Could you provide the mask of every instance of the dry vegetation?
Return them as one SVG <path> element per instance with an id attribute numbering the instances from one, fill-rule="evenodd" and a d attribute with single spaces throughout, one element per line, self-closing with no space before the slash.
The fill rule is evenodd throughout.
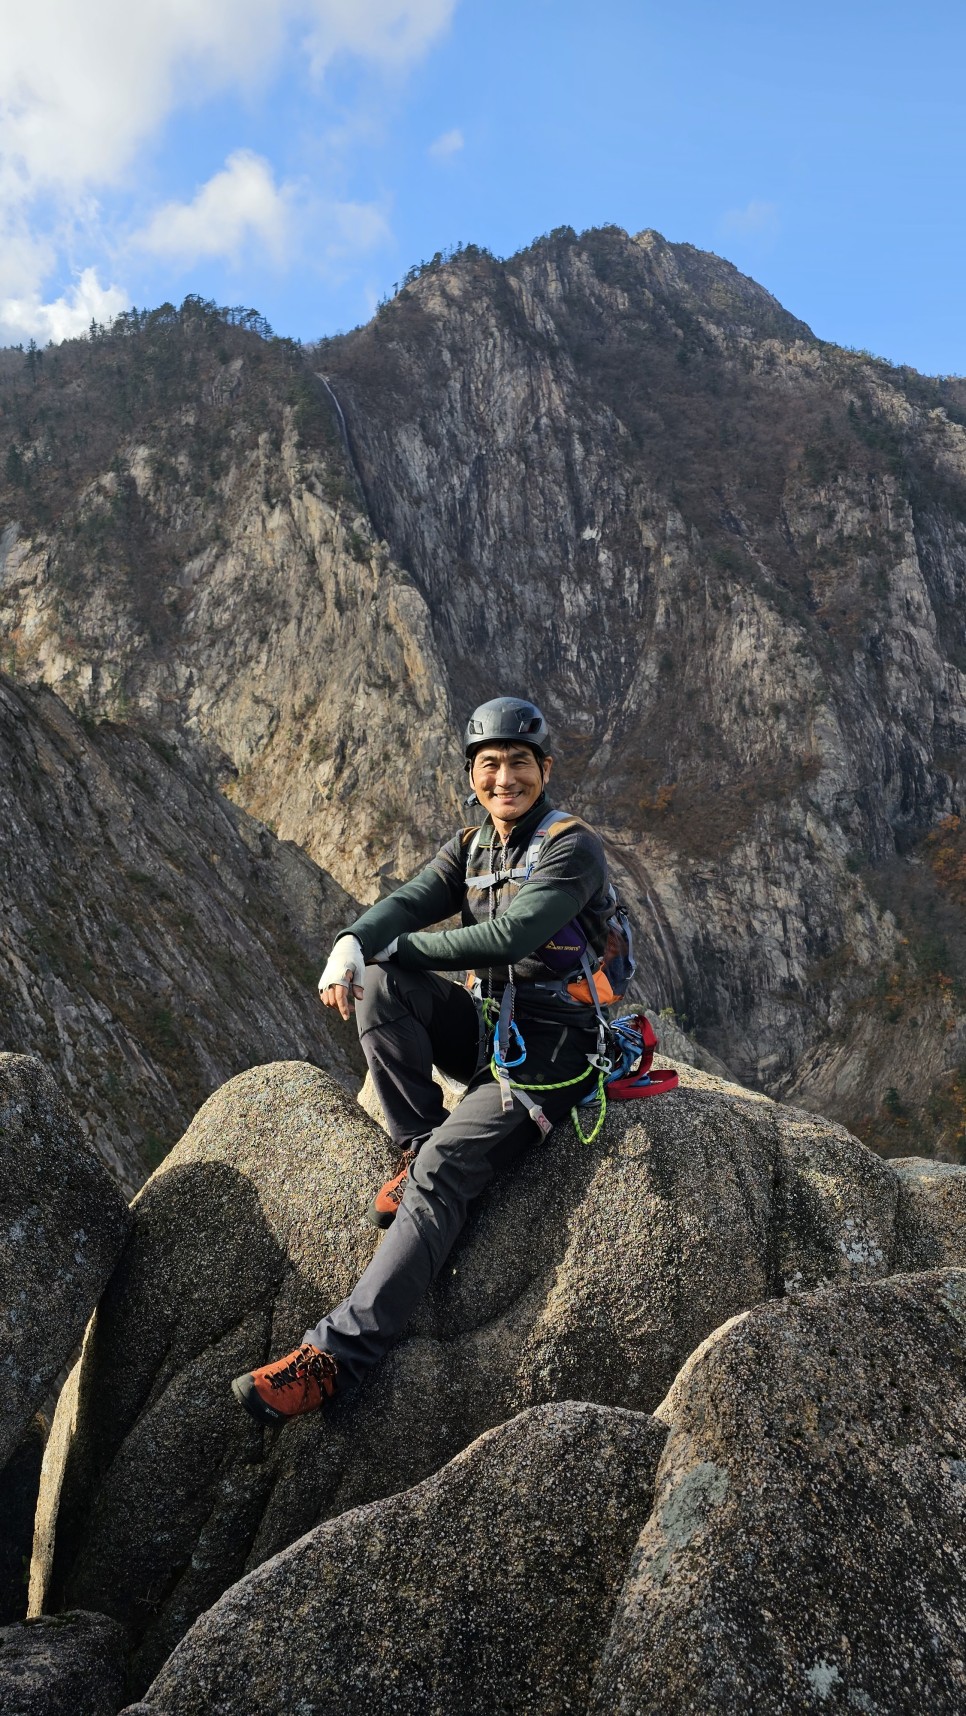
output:
<path id="1" fill-rule="evenodd" d="M 287 410 L 294 410 L 301 437 L 342 462 L 341 447 L 325 392 L 295 341 L 277 338 L 256 311 L 220 307 L 191 296 L 180 306 L 122 315 L 107 329 L 92 325 L 89 337 L 50 347 L 0 351 L 0 521 L 16 520 L 27 535 L 72 521 L 76 543 L 107 562 L 120 555 L 132 569 L 155 555 L 155 545 L 143 528 L 136 489 L 121 456 L 123 449 L 146 443 L 151 448 L 158 480 L 170 476 L 190 517 L 192 500 L 212 500 L 227 469 L 267 432 L 279 442 Z M 93 479 L 107 472 L 116 478 L 107 506 L 85 508 L 76 503 Z"/>

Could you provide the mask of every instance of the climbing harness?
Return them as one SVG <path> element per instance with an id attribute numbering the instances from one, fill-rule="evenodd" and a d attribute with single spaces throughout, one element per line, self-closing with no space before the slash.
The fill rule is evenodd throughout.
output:
<path id="1" fill-rule="evenodd" d="M 602 1009 L 622 999 L 635 973 L 631 927 L 615 889 L 610 887 L 607 902 L 606 947 L 595 968 L 591 962 L 588 938 L 578 918 L 574 918 L 535 952 L 551 974 L 549 982 L 534 981 L 533 988 L 548 990 L 578 1005 L 592 1005 L 598 1020 L 596 1053 L 587 1056 L 588 1067 L 570 1079 L 554 1082 L 528 1082 L 510 1077 L 526 1060 L 526 1044 L 514 1018 L 515 986 L 512 964 L 501 1001 L 484 995 L 482 1005 L 485 1030 L 494 1032 L 490 1070 L 499 1087 L 503 1112 L 512 1112 L 514 1098 L 523 1105 L 544 1137 L 553 1129 L 539 1101 L 540 1093 L 571 1088 L 586 1081 L 591 1070 L 598 1074 L 593 1087 L 570 1110 L 578 1140 L 590 1145 L 603 1128 L 609 1098 L 620 1101 L 640 1099 L 674 1090 L 680 1082 L 675 1070 L 651 1071 L 651 1063 L 658 1044 L 654 1030 L 645 1014 L 630 1014 L 610 1022 Z M 488 891 L 490 918 L 494 916 L 496 887 L 509 882 L 519 885 L 529 879 L 544 841 L 560 824 L 575 820 L 568 813 L 552 809 L 540 820 L 520 864 L 500 867 L 469 877 L 470 865 L 481 849 L 481 830 L 475 833 L 467 851 L 467 879 L 475 889 Z M 578 1111 L 595 1105 L 598 1110 L 593 1126 L 585 1133 Z"/>
<path id="2" fill-rule="evenodd" d="M 609 1100 L 625 1101 L 645 1098 L 669 1092 L 679 1086 L 679 1076 L 675 1068 L 652 1070 L 653 1055 L 658 1045 L 656 1034 L 645 1014 L 635 1014 L 604 1023 L 615 1059 L 610 1059 L 600 1053 L 588 1057 L 589 1068 L 598 1073 L 595 1085 L 570 1111 L 577 1138 L 586 1145 L 594 1142 L 603 1127 Z M 508 1067 L 520 1065 L 525 1053 L 512 1063 L 501 1062 L 496 1040 L 490 1065 L 494 1077 L 521 1101 L 545 1137 L 552 1128 L 543 1111 L 528 1093 L 570 1088 L 586 1080 L 589 1072 L 583 1071 L 571 1079 L 557 1082 L 529 1083 L 510 1079 Z M 596 1105 L 599 1109 L 593 1127 L 586 1133 L 582 1127 L 579 1110 Z"/>
<path id="3" fill-rule="evenodd" d="M 534 953 L 548 971 L 548 980 L 536 980 L 536 987 L 549 990 L 580 1004 L 592 1004 L 601 1018 L 601 1008 L 619 1002 L 627 991 L 636 970 L 630 921 L 613 886 L 609 884 L 605 907 L 605 947 L 595 966 L 591 962 L 589 941 L 578 917 L 571 920 Z M 568 812 L 553 808 L 546 812 L 532 834 L 526 851 L 518 865 L 494 867 L 479 875 L 472 873 L 472 865 L 482 850 L 482 828 L 475 832 L 466 852 L 466 884 L 475 891 L 488 891 L 491 917 L 496 887 L 509 883 L 518 886 L 528 880 L 539 857 L 543 841 L 563 825 L 580 821 Z"/>

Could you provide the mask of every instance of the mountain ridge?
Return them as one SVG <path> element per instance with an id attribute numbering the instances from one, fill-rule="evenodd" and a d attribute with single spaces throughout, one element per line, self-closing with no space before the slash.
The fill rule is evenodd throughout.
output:
<path id="1" fill-rule="evenodd" d="M 924 1080 L 951 1090 L 964 1050 L 965 975 L 950 956 L 930 973 L 918 952 L 946 911 L 940 889 L 921 912 L 910 888 L 876 893 L 884 865 L 910 878 L 928 832 L 959 812 L 966 761 L 966 386 L 830 347 L 730 264 L 652 233 L 553 233 L 501 263 L 473 246 L 420 267 L 365 326 L 302 351 L 232 324 L 198 301 L 64 355 L 1 385 L 0 618 L 16 675 L 41 678 L 96 717 L 126 708 L 176 741 L 205 746 L 231 796 L 308 852 L 365 900 L 414 869 L 461 819 L 458 730 L 471 702 L 514 686 L 539 698 L 555 725 L 561 800 L 603 826 L 639 919 L 644 992 L 677 1012 L 746 1081 L 831 1111 L 885 1148 L 958 1148 L 959 1122 L 926 1114 L 912 1066 L 891 1077 L 898 1037 L 912 1036 Z M 74 478 L 57 518 L 30 514 L 30 482 L 60 457 L 59 400 L 82 399 L 89 369 L 104 400 L 117 377 L 124 421 L 99 419 L 94 473 Z M 892 1016 L 898 969 L 903 1033 Z"/>

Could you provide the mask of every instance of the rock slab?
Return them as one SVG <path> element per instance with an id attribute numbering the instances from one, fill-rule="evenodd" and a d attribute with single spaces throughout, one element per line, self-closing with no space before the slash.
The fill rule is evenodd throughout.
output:
<path id="1" fill-rule="evenodd" d="M 729 1317 L 765 1299 L 829 1283 L 869 1280 L 915 1262 L 900 1219 L 897 1176 L 842 1129 L 684 1067 L 681 1089 L 659 1100 L 616 1106 L 594 1147 L 582 1146 L 563 1125 L 485 1197 L 404 1339 L 355 1398 L 266 1435 L 235 1406 L 227 1386 L 233 1374 L 287 1350 L 352 1284 L 378 1241 L 363 1213 L 393 1154 L 386 1138 L 329 1077 L 304 1063 L 282 1063 L 246 1073 L 217 1092 L 134 1204 L 134 1232 L 87 1340 L 76 1399 L 67 1397 L 45 1469 L 39 1517 L 49 1523 L 62 1482 L 53 1561 L 36 1546 L 32 1607 L 83 1606 L 116 1615 L 135 1640 L 133 1691 L 148 1686 L 188 1627 L 234 1583 L 324 1520 L 405 1489 L 435 1473 L 479 1435 L 534 1404 L 577 1399 L 638 1412 L 652 1412 L 693 1348 Z"/>
<path id="2" fill-rule="evenodd" d="M 655 1415 L 671 1429 L 658 1471 L 655 1508 L 636 1546 L 589 1707 L 592 1716 L 753 1716 L 807 1716 L 819 1712 L 956 1716 L 966 1704 L 966 1271 L 948 1269 L 816 1293 L 758 1307 L 724 1327 L 693 1355 Z"/>
<path id="3" fill-rule="evenodd" d="M 477 1441 L 435 1476 L 409 1491 L 330 1520 L 241 1580 L 191 1629 L 146 1694 L 137 1716 L 283 1716 L 297 1683 L 299 1716 L 390 1716 L 558 1716 L 813 1716 L 824 1711 L 883 1716 L 959 1716 L 966 1700 L 963 1619 L 966 1585 L 966 1270 L 943 1270 L 818 1291 L 756 1307 L 715 1331 L 688 1359 L 654 1417 L 573 1402 L 530 1409 Z"/>
<path id="4" fill-rule="evenodd" d="M 103 1615 L 77 1611 L 51 1616 L 0 1629 L 0 1708 L 5 1716 L 114 1716 L 123 1697 L 125 1646 L 124 1629 Z"/>
<path id="5" fill-rule="evenodd" d="M 533 1408 L 482 1437 L 435 1476 L 406 1493 L 332 1519 L 237 1584 L 194 1628 L 160 1673 L 140 1708 L 163 1716 L 275 1716 L 285 1705 L 280 1689 L 297 1683 L 299 1716 L 318 1716 L 336 1709 L 385 1716 L 402 1710 L 413 1716 L 488 1716 L 495 1712 L 548 1716 L 582 1710 L 639 1520 L 651 1507 L 654 1473 L 666 1430 L 645 1415 L 575 1403 Z"/>
<path id="6" fill-rule="evenodd" d="M 120 1253 L 130 1225 L 129 1210 L 110 1177 L 83 1139 L 49 1072 L 32 1056 L 0 1054 L 0 1469 L 8 1461 L 34 1412 L 41 1406 L 57 1376 L 79 1344 L 88 1319 Z"/>

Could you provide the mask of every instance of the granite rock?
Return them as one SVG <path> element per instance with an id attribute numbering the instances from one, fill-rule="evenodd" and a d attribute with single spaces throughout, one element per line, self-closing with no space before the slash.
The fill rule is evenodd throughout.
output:
<path id="1" fill-rule="evenodd" d="M 685 1067 L 680 1090 L 657 1100 L 613 1106 L 602 1135 L 586 1147 L 563 1125 L 481 1199 L 457 1247 L 400 1344 L 356 1396 L 274 1432 L 263 1432 L 236 1407 L 227 1388 L 231 1376 L 286 1350 L 350 1287 L 378 1241 L 364 1219 L 366 1204 L 393 1159 L 388 1140 L 328 1076 L 303 1064 L 284 1063 L 243 1074 L 215 1095 L 135 1202 L 133 1239 L 103 1299 L 86 1346 L 76 1402 L 55 1425 L 39 1510 L 49 1542 L 58 1486 L 61 1492 L 53 1562 L 38 1540 L 32 1605 L 97 1607 L 126 1622 L 135 1641 L 134 1689 L 147 1685 L 192 1621 L 232 1583 L 326 1518 L 411 1486 L 439 1469 L 477 1436 L 530 1405 L 575 1398 L 634 1411 L 651 1411 L 694 1346 L 731 1315 L 774 1295 L 882 1276 L 895 1266 L 898 1181 L 891 1168 L 838 1127 Z"/>
<path id="2" fill-rule="evenodd" d="M 23 1620 L 27 1613 L 28 1581 L 35 1515 L 48 1427 L 43 1415 L 38 1412 L 31 1420 L 18 1445 L 0 1472 L 0 1626 Z"/>
<path id="3" fill-rule="evenodd" d="M 88 1142 L 130 1198 L 211 1091 L 246 1066 L 269 1060 L 305 1057 L 351 1082 L 359 1055 L 354 1031 L 324 1013 L 314 986 L 336 927 L 355 916 L 355 904 L 309 858 L 222 797 L 211 770 L 190 750 L 116 722 L 80 721 L 49 689 L 18 687 L 0 672 L 0 820 L 5 832 L 0 878 L 0 1048 L 40 1054 L 52 1067 Z"/>
<path id="4" fill-rule="evenodd" d="M 946 1264 L 966 1267 L 966 1167 L 925 1158 L 893 1158 L 891 1165 L 897 1176 L 900 1192 L 899 1220 L 904 1249 L 908 1251 L 909 1267 L 919 1269 Z"/>
<path id="5" fill-rule="evenodd" d="M 666 1430 L 644 1415 L 577 1403 L 532 1408 L 480 1438 L 434 1476 L 402 1495 L 351 1511 L 321 1526 L 238 1583 L 197 1623 L 166 1664 L 139 1709 L 166 1716 L 275 1716 L 285 1707 L 309 1716 L 340 1710 L 382 1716 L 403 1710 L 411 1716 L 559 1715 L 582 1711 L 638 1525 L 652 1505 L 653 1475 Z M 295 1684 L 299 1695 L 286 1706 L 287 1688 Z"/>
<path id="6" fill-rule="evenodd" d="M 655 1506 L 635 1548 L 588 1708 L 593 1716 L 808 1716 L 823 1711 L 956 1715 L 966 1704 L 964 1617 L 966 1610 L 966 1272 L 951 1269 L 814 1292 L 754 1309 L 719 1330 L 693 1354 L 655 1414 L 671 1430 L 658 1469 Z"/>
<path id="7" fill-rule="evenodd" d="M 127 1206 L 108 1173 L 84 1140 L 52 1077 L 37 1059 L 24 1055 L 0 1054 L 0 1467 L 11 1456 L 32 1416 L 43 1404 L 54 1381 L 80 1343 L 86 1323 L 122 1249 L 130 1224 Z"/>
<path id="8" fill-rule="evenodd" d="M 124 1694 L 125 1635 L 122 1627 L 104 1615 L 78 1611 L 55 1616 L 49 1616 L 0 1629 L 0 1708 L 5 1716 L 115 1716 Z"/>

